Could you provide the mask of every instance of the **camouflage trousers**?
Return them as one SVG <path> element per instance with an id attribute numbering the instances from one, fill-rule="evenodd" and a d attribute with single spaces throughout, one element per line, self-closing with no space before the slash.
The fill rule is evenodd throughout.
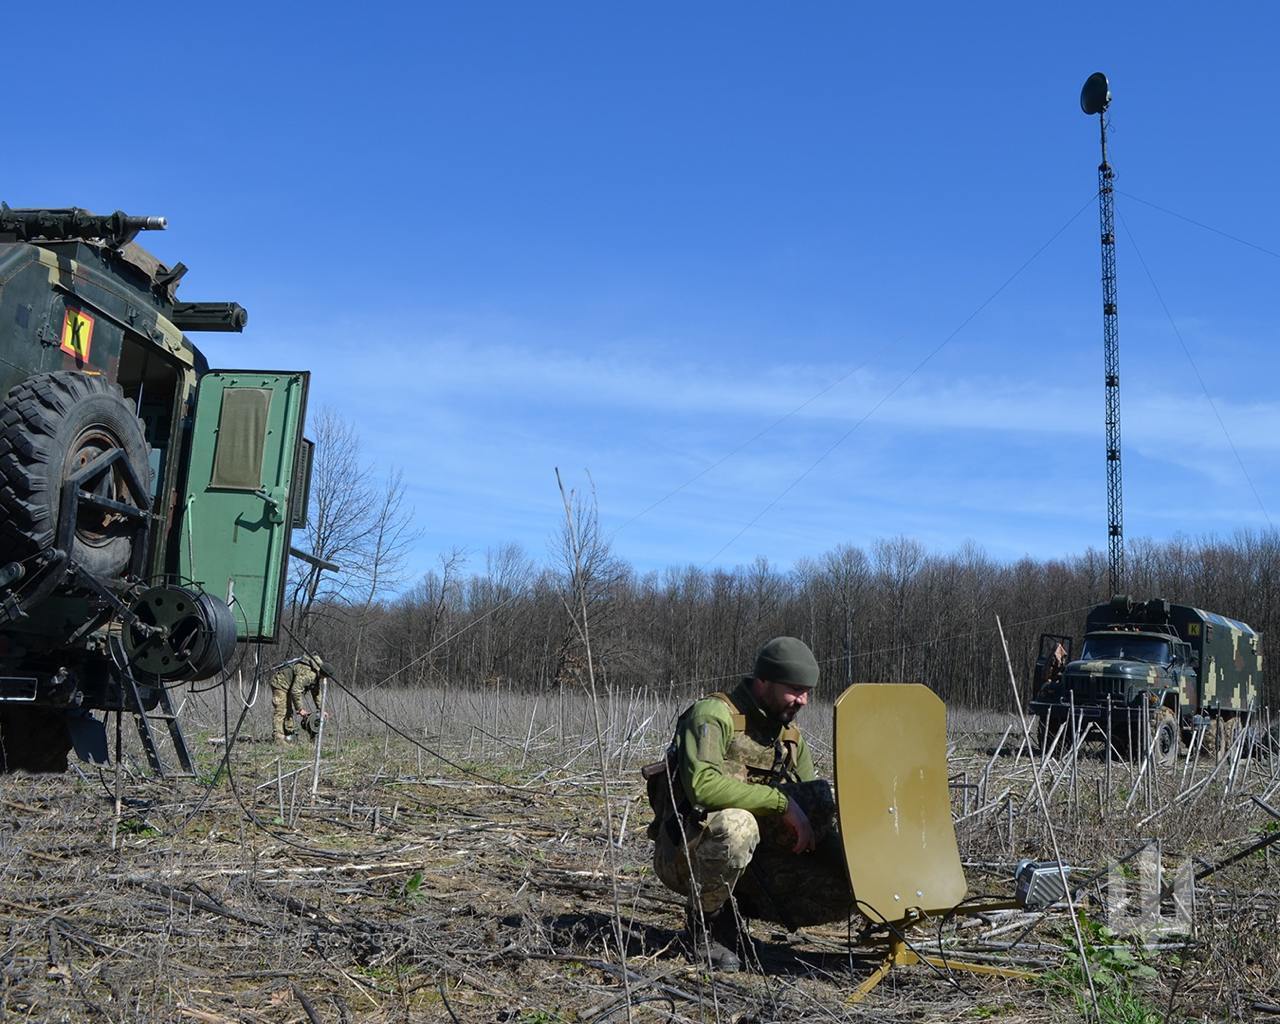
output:
<path id="1" fill-rule="evenodd" d="M 302 695 L 290 687 L 278 687 L 272 686 L 273 737 L 277 742 L 295 734 L 298 729 L 297 718 L 302 706 Z"/>
<path id="2" fill-rule="evenodd" d="M 717 911 L 724 905 L 750 862 L 761 837 L 754 815 L 745 810 L 731 808 L 709 813 L 701 822 L 686 826 L 683 837 L 680 833 L 680 819 L 674 816 L 665 822 L 655 843 L 654 871 L 667 887 L 689 898 L 691 907 L 697 905 L 706 913 Z"/>
<path id="3" fill-rule="evenodd" d="M 699 906 L 706 914 L 720 909 L 733 894 L 744 917 L 773 921 L 791 930 L 804 926 L 847 920 L 855 908 L 835 818 L 835 805 L 829 784 L 822 780 L 782 787 L 806 812 L 815 830 L 816 847 L 811 853 L 793 854 L 794 836 L 778 816 L 758 820 L 749 812 L 733 808 L 710 813 L 700 822 L 686 822 L 682 833 L 679 819 L 671 818 L 660 827 L 654 850 L 654 871 L 667 887 L 689 898 L 690 907 Z"/>

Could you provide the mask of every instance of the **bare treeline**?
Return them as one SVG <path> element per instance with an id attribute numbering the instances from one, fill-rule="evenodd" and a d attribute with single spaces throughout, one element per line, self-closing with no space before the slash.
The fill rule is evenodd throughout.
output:
<path id="1" fill-rule="evenodd" d="M 588 507 L 575 527 L 587 542 L 586 588 L 597 682 L 612 689 L 655 688 L 681 696 L 729 685 L 747 668 L 760 642 L 783 632 L 805 638 L 825 667 L 820 690 L 832 696 L 850 681 L 926 681 L 951 703 L 1005 709 L 1012 699 L 995 619 L 1002 619 L 1019 681 L 1029 680 L 1041 632 L 1080 635 L 1087 607 L 1106 598 L 1106 555 L 1096 550 L 1062 559 L 999 562 L 971 543 L 949 554 L 932 553 L 906 536 L 876 541 L 866 549 L 844 545 L 786 570 L 761 559 L 731 570 L 685 567 L 641 574 L 611 554 Z M 507 544 L 471 562 L 459 551 L 441 556 L 436 568 L 402 595 L 384 599 L 368 586 L 345 598 L 339 589 L 318 597 L 308 611 L 308 637 L 357 687 L 432 683 L 465 686 L 499 685 L 543 691 L 573 682 L 582 657 L 565 602 L 572 586 L 570 563 L 539 565 L 519 547 Z M 1241 531 L 1230 539 L 1132 541 L 1128 551 L 1129 593 L 1138 598 L 1161 596 L 1244 620 L 1264 633 L 1265 664 L 1273 664 L 1280 617 L 1280 533 Z M 1268 681 L 1267 702 L 1274 707 L 1280 688 Z"/>

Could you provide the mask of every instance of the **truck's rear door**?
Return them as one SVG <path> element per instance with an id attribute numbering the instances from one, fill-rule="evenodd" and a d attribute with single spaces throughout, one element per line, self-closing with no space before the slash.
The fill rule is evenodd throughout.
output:
<path id="1" fill-rule="evenodd" d="M 203 375 L 198 386 L 186 485 L 182 498 L 178 564 L 181 574 L 229 603 L 235 615 L 239 640 L 273 641 L 278 637 L 285 590 L 290 531 L 301 512 L 296 506 L 303 497 L 292 484 L 301 458 L 309 373 L 302 371 L 215 370 Z"/>

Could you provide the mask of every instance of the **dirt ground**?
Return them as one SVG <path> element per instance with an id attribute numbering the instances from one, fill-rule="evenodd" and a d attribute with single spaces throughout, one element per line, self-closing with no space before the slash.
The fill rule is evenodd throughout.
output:
<path id="1" fill-rule="evenodd" d="M 845 926 L 787 932 L 753 924 L 758 959 L 739 975 L 711 974 L 687 960 L 681 942 L 682 900 L 663 889 L 649 868 L 648 815 L 634 768 L 660 743 L 670 721 L 638 704 L 611 710 L 598 738 L 574 709 L 475 705 L 454 708 L 456 727 L 444 735 L 414 726 L 410 709 L 428 707 L 438 694 L 376 709 L 397 731 L 338 701 L 315 792 L 310 748 L 264 743 L 263 721 L 254 717 L 238 732 L 219 729 L 216 713 L 191 730 L 202 772 L 197 779 L 159 781 L 145 777 L 135 752 L 121 772 L 81 765 L 62 776 L 10 776 L 0 781 L 1 1020 L 271 1022 L 409 1021 L 524 1022 L 647 1020 L 712 1021 L 1053 1021 L 1079 1019 L 1088 1000 L 1069 916 L 1005 911 L 945 924 L 946 954 L 1041 972 L 1034 982 L 981 977 L 917 965 L 898 969 L 861 1005 L 847 1000 L 880 957 L 874 940 L 851 951 Z M 1197 894 L 1195 934 L 1133 941 L 1111 936 L 1086 912 L 1087 963 L 1107 1021 L 1261 1019 L 1280 999 L 1280 859 L 1274 846 L 1214 873 Z M 1273 825 L 1249 799 L 1267 795 L 1267 763 L 1218 804 L 1210 783 L 1140 828 L 1141 819 L 1185 791 L 1172 776 L 1135 793 L 1128 810 L 1123 780 L 1105 817 L 1101 763 L 1082 751 L 1048 774 L 1065 860 L 1093 868 L 1147 834 L 1162 836 L 1168 858 L 1190 853 L 1209 865 Z M 1008 894 L 1014 860 L 1043 854 L 1047 838 L 1021 797 L 1030 789 L 1030 762 L 995 722 L 963 734 L 951 752 L 957 829 L 972 891 Z M 605 830 L 603 782 L 608 778 L 614 845 Z M 226 732 L 237 735 L 228 765 L 221 762 Z M 937 951 L 932 928 L 915 939 Z"/>

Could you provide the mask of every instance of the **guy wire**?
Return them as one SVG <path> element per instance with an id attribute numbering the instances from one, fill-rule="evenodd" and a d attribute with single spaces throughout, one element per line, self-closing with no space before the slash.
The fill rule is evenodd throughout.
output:
<path id="1" fill-rule="evenodd" d="M 1133 248 L 1184 355 L 1191 367 L 1235 459 L 1268 525 L 1274 527 L 1266 507 L 1250 475 L 1197 365 L 1136 241 L 1122 213 L 1119 219 Z"/>
<path id="2" fill-rule="evenodd" d="M 985 299 L 975 308 L 947 335 L 845 432 L 830 445 L 709 558 L 702 564 L 705 569 L 756 524 L 830 455 L 887 403 L 1002 293 L 1090 207 L 1097 195 L 1096 190 L 1090 198 Z"/>
<path id="3" fill-rule="evenodd" d="M 1118 194 L 1180 220 L 1272 257 L 1280 259 L 1280 252 L 1268 248 L 1252 242 L 1149 201 L 1133 194 L 1117 189 Z"/>

